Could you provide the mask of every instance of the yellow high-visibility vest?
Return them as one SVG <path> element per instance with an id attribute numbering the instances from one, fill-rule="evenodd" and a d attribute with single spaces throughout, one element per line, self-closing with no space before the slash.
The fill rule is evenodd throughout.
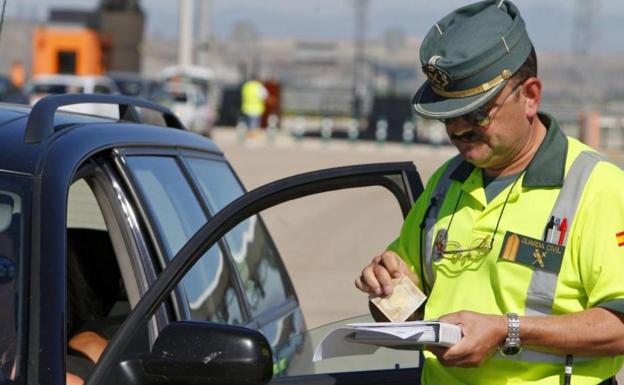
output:
<path id="1" fill-rule="evenodd" d="M 575 160 L 592 149 L 576 140 L 565 136 L 554 119 L 541 113 L 540 117 L 548 128 L 547 136 L 527 169 L 516 183 L 509 186 L 489 203 L 485 196 L 481 170 L 464 162 L 450 174 L 451 182 L 444 197 L 438 202 L 440 206 L 433 229 L 433 234 L 446 229 L 448 239 L 446 244 L 455 243 L 459 249 L 474 249 L 466 255 L 451 254 L 437 256 L 431 259 L 433 278 L 429 272 L 423 250 L 431 248 L 436 236 L 427 238 L 421 227 L 435 191 L 452 162 L 447 162 L 433 175 L 405 221 L 400 237 L 388 247 L 398 253 L 421 279 L 428 283 L 429 298 L 425 310 L 424 319 L 435 319 L 443 315 L 462 310 L 501 315 L 512 312 L 521 315 L 536 315 L 535 309 L 542 309 L 543 314 L 561 315 L 579 312 L 594 307 L 602 307 L 624 314 L 624 172 L 613 164 L 603 161 L 597 162 L 582 189 L 573 223 L 568 223 L 565 248 L 557 249 L 557 239 L 551 240 L 543 249 L 539 246 L 565 179 Z M 445 367 L 430 353 L 426 352 L 422 379 L 424 384 L 501 384 L 510 383 L 559 384 L 564 373 L 565 356 L 537 352 L 525 347 L 519 355 L 509 358 L 496 353 L 478 368 Z M 596 384 L 616 374 L 622 365 L 623 356 L 575 357 L 572 383 L 583 385 Z M 489 240 L 494 239 L 491 249 L 475 249 L 475 244 L 484 239 Z M 553 283 L 536 287 L 533 283 L 540 280 Z M 513 237 L 514 248 L 508 244 Z"/>
<path id="2" fill-rule="evenodd" d="M 252 116 L 261 116 L 265 110 L 266 89 L 262 83 L 256 80 L 251 80 L 246 82 L 245 82 L 242 88 L 242 111 L 245 115 Z"/>

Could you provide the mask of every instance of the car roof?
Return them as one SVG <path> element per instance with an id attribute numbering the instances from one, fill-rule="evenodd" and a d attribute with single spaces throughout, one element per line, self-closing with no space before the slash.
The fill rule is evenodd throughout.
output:
<path id="1" fill-rule="evenodd" d="M 25 143 L 26 128 L 31 108 L 26 106 L 0 103 L 0 171 L 38 176 L 54 161 L 54 167 L 75 169 L 86 158 L 100 151 L 126 147 L 143 147 L 188 149 L 206 152 L 223 157 L 221 150 L 209 139 L 185 130 L 116 120 L 107 118 L 60 111 L 56 112 L 53 120 L 54 132 L 37 143 Z"/>

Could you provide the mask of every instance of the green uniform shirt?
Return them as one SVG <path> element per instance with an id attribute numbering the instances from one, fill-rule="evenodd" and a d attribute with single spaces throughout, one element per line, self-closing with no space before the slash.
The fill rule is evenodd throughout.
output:
<path id="1" fill-rule="evenodd" d="M 462 248 L 469 248 L 488 236 L 495 238 L 490 252 L 473 252 L 467 255 L 445 257 L 433 262 L 435 281 L 425 309 L 425 319 L 434 319 L 452 312 L 468 310 L 489 314 L 525 313 L 528 289 L 534 271 L 544 262 L 547 269 L 558 274 L 552 311 L 554 315 L 573 313 L 599 306 L 624 313 L 624 249 L 622 235 L 618 241 L 617 234 L 624 231 L 624 174 L 618 167 L 604 161 L 597 164 L 584 188 L 574 221 L 568 225 L 568 242 L 560 257 L 550 255 L 541 262 L 527 252 L 512 261 L 501 257 L 504 239 L 512 233 L 519 235 L 530 245 L 530 238 L 541 240 L 566 172 L 579 153 L 591 149 L 578 141 L 563 134 L 555 120 L 546 115 L 539 116 L 548 128 L 547 135 L 531 163 L 515 184 L 509 186 L 488 204 L 482 184 L 482 170 L 464 162 L 451 174 L 452 182 L 441 207 L 433 234 L 440 229 L 448 229 L 448 243 L 454 242 Z M 550 355 L 541 359 L 525 349 L 522 354 L 510 360 L 497 353 L 478 368 L 449 368 L 442 366 L 432 354 L 425 352 L 426 361 L 423 373 L 423 383 L 428 384 L 494 384 L 515 383 L 562 384 L 565 357 Z M 421 272 L 421 224 L 435 186 L 448 163 L 433 175 L 405 221 L 400 237 L 388 247 L 397 252 L 421 278 L 427 276 Z M 622 363 L 622 356 L 587 359 L 575 357 L 572 384 L 597 384 L 617 373 Z M 452 226 L 447 227 L 456 206 Z M 494 233 L 499 216 L 500 226 Z M 506 208 L 502 210 L 507 197 Z"/>

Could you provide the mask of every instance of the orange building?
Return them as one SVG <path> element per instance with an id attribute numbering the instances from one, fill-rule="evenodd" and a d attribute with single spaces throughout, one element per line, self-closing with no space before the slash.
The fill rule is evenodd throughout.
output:
<path id="1" fill-rule="evenodd" d="M 33 75 L 46 74 L 59 74 L 94 75 L 104 74 L 107 70 L 106 65 L 108 45 L 99 33 L 89 28 L 65 28 L 60 27 L 38 27 L 35 31 L 33 41 Z"/>

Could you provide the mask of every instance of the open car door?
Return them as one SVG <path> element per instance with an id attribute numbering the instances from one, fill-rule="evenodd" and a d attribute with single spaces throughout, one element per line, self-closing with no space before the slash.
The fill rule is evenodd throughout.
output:
<path id="1" fill-rule="evenodd" d="M 132 311 L 105 350 L 87 384 L 91 385 L 116 384 L 263 384 L 272 380 L 274 364 L 270 346 L 262 334 L 251 329 L 215 323 L 183 321 L 172 322 L 162 328 L 149 352 L 128 354 L 128 347 L 133 336 L 146 325 L 153 315 L 199 258 L 234 227 L 249 217 L 278 204 L 315 194 L 338 190 L 374 186 L 383 187 L 395 197 L 404 217 L 423 190 L 422 182 L 412 162 L 398 162 L 340 167 L 297 175 L 264 185 L 238 198 L 213 216 L 183 247 L 160 274 Z M 363 374 L 359 372 L 283 377 L 275 381 L 281 382 L 332 383 L 400 383 L 402 379 L 412 381 L 420 375 L 418 369 L 405 369 L 397 370 L 393 368 L 378 375 Z"/>

